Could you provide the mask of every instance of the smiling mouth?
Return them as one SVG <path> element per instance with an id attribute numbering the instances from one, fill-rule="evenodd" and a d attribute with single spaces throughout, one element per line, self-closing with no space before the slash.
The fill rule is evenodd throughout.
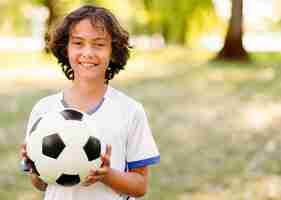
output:
<path id="1" fill-rule="evenodd" d="M 99 64 L 89 63 L 78 63 L 83 67 L 88 68 L 97 67 L 98 65 Z"/>

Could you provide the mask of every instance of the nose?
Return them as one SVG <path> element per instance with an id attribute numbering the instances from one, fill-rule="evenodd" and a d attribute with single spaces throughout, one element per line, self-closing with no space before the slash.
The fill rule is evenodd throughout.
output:
<path id="1" fill-rule="evenodd" d="M 86 59 L 92 59 L 94 56 L 94 50 L 89 46 L 85 46 L 83 49 L 82 53 L 81 51 L 81 56 Z"/>

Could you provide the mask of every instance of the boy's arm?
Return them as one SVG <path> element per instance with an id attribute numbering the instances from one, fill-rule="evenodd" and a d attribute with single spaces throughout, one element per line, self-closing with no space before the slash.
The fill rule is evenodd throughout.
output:
<path id="1" fill-rule="evenodd" d="M 107 144 L 106 149 L 106 154 L 101 156 L 102 160 L 102 164 L 100 169 L 94 170 L 90 170 L 90 174 L 87 177 L 83 185 L 86 186 L 93 184 L 98 181 L 99 181 L 110 187 L 118 193 L 127 195 L 133 197 L 139 197 L 144 196 L 147 190 L 148 186 L 148 167 L 141 167 L 132 169 L 127 172 L 122 172 L 111 168 L 110 165 L 111 146 Z"/>
<path id="2" fill-rule="evenodd" d="M 121 172 L 110 168 L 107 175 L 100 181 L 103 183 L 109 186 L 114 190 L 119 193 L 125 194 L 132 197 L 139 197 L 144 196 L 147 190 L 148 186 L 148 167 L 140 167 L 142 168 L 137 168 L 133 169 L 128 172 Z"/>
<path id="3" fill-rule="evenodd" d="M 41 179 L 40 179 L 34 171 L 31 165 L 31 163 L 28 163 L 29 158 L 28 158 L 26 150 L 26 145 L 25 143 L 20 146 L 20 155 L 21 159 L 28 161 L 26 162 L 27 166 L 26 166 L 29 173 L 31 177 L 31 181 L 33 186 L 39 190 L 41 191 L 45 191 L 47 187 L 47 183 L 46 183 Z"/>
<path id="4" fill-rule="evenodd" d="M 31 168 L 31 172 L 30 173 L 32 185 L 37 189 L 41 191 L 46 191 L 46 189 L 48 185 L 48 184 L 43 181 L 43 180 L 38 177 L 36 173 L 35 174 Z"/>

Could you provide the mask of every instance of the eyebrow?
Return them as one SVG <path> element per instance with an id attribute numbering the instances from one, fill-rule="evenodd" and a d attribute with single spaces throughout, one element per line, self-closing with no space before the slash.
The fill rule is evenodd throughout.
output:
<path id="1" fill-rule="evenodd" d="M 84 40 L 84 38 L 80 36 L 74 35 L 70 35 L 70 38 L 73 39 Z M 90 40 L 96 40 L 94 41 L 99 40 L 103 40 L 107 41 L 107 38 L 105 37 L 97 37 Z"/>

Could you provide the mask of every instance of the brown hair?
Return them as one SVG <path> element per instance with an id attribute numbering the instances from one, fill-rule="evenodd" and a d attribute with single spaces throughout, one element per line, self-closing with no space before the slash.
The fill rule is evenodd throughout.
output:
<path id="1" fill-rule="evenodd" d="M 67 47 L 69 39 L 69 35 L 72 28 L 80 21 L 86 18 L 90 19 L 93 25 L 97 22 L 103 24 L 107 32 L 111 35 L 112 41 L 112 56 L 108 67 L 105 74 L 106 83 L 114 77 L 120 70 L 124 69 L 124 65 L 126 64 L 129 57 L 129 35 L 127 31 L 122 28 L 118 21 L 112 13 L 108 10 L 104 8 L 90 5 L 86 5 L 79 8 L 75 10 L 65 17 L 63 21 L 49 36 L 47 40 L 48 48 L 54 55 L 58 60 L 58 62 L 61 66 L 64 73 L 69 80 L 74 80 L 74 72 L 70 65 L 67 54 Z"/>

